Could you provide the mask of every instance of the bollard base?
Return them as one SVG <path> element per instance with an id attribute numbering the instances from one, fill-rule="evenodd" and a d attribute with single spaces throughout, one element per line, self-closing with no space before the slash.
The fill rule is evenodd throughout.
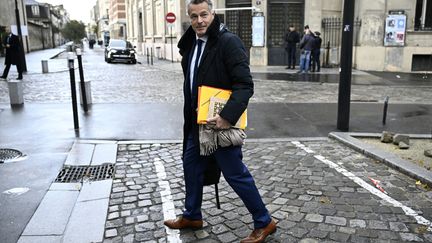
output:
<path id="1" fill-rule="evenodd" d="M 84 81 L 86 94 L 87 102 L 88 105 L 92 104 L 91 86 L 91 81 Z M 83 105 L 82 93 L 81 86 L 78 82 L 80 93 L 80 104 Z"/>
<path id="2" fill-rule="evenodd" d="M 24 104 L 23 89 L 23 85 L 22 81 L 18 80 L 12 80 L 8 81 L 8 87 L 9 91 L 10 103 L 12 105 L 19 105 Z"/>
<path id="3" fill-rule="evenodd" d="M 42 73 L 46 73 L 50 72 L 48 70 L 48 62 L 47 60 L 43 60 L 41 61 L 42 67 Z"/>

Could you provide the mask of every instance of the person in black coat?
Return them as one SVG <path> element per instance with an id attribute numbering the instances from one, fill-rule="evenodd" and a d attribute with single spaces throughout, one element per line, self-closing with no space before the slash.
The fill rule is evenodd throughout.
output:
<path id="1" fill-rule="evenodd" d="M 232 90 L 232 95 L 218 116 L 208 122 L 214 123 L 217 129 L 228 129 L 235 124 L 247 107 L 250 98 L 253 94 L 253 84 L 245 48 L 239 37 L 232 33 L 220 22 L 219 17 L 212 11 L 213 5 L 212 0 L 192 0 L 187 4 L 191 25 L 179 41 L 178 46 L 182 59 L 181 63 L 184 76 L 184 122 L 183 157 L 183 166 L 186 192 L 185 209 L 182 215 L 175 219 L 167 220 L 163 223 L 172 229 L 202 228 L 203 224 L 201 210 L 204 174 L 209 160 L 215 160 L 226 180 L 243 201 L 246 207 L 252 215 L 255 229 L 249 237 L 245 238 L 242 242 L 261 242 L 270 234 L 276 231 L 276 224 L 265 207 L 252 176 L 242 161 L 242 155 L 241 146 L 220 147 L 210 156 L 200 156 L 199 136 L 197 118 L 198 87 L 204 85 L 228 90 Z"/>
<path id="2" fill-rule="evenodd" d="M 322 41 L 321 37 L 320 36 L 320 32 L 317 31 L 313 33 L 315 33 L 314 42 L 314 46 L 312 52 L 312 64 L 311 62 L 312 68 L 312 72 L 316 72 L 314 71 L 320 72 L 320 52 Z"/>
<path id="3" fill-rule="evenodd" d="M 20 44 L 19 37 L 11 33 L 10 28 L 11 27 L 6 27 L 6 32 L 7 34 L 2 41 L 2 46 L 6 49 L 5 64 L 5 68 L 1 77 L 1 78 L 6 79 L 8 75 L 9 71 L 11 65 L 16 65 L 18 74 L 18 78 L 16 78 L 20 80 L 23 78 L 22 74 L 21 61 L 22 61 L 19 54 L 20 54 Z"/>
<path id="4" fill-rule="evenodd" d="M 284 42 L 285 40 L 285 49 L 287 53 L 288 57 L 288 65 L 286 69 L 295 69 L 296 59 L 296 46 L 300 41 L 300 36 L 293 25 L 289 25 L 289 30 L 285 35 Z"/>

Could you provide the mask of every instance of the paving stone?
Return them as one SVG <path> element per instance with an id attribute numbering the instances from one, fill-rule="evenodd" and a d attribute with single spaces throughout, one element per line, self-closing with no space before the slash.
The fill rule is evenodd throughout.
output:
<path id="1" fill-rule="evenodd" d="M 313 238 L 323 239 L 326 238 L 329 233 L 330 232 L 324 231 L 323 231 L 316 229 L 315 230 L 314 228 L 310 230 L 307 236 Z"/>
<path id="2" fill-rule="evenodd" d="M 400 236 L 403 241 L 418 242 L 423 242 L 423 241 L 418 235 L 411 233 L 400 233 Z"/>
<path id="3" fill-rule="evenodd" d="M 236 240 L 237 238 L 233 233 L 229 232 L 225 233 L 224 233 L 217 236 L 220 241 L 223 242 L 231 242 Z"/>
<path id="4" fill-rule="evenodd" d="M 346 224 L 346 219 L 341 217 L 327 216 L 326 215 L 325 223 L 341 226 L 345 226 Z"/>
<path id="5" fill-rule="evenodd" d="M 27 225 L 22 235 L 27 236 L 55 235 L 62 235 L 64 232 L 70 216 L 75 205 L 78 195 L 78 191 L 48 191 L 45 196 L 42 200 L 38 208 Z"/>
<path id="6" fill-rule="evenodd" d="M 107 218 L 110 220 L 111 219 L 115 219 L 120 217 L 118 216 L 120 216 L 118 212 L 113 212 L 115 213 L 110 213 Z"/>
<path id="7" fill-rule="evenodd" d="M 351 235 L 343 233 L 337 232 L 331 232 L 329 233 L 329 237 L 332 241 L 333 240 L 337 242 L 347 242 L 350 236 Z"/>
<path id="8" fill-rule="evenodd" d="M 312 222 L 320 223 L 323 222 L 324 218 L 322 215 L 316 214 L 307 214 L 305 218 L 307 221 Z"/>
<path id="9" fill-rule="evenodd" d="M 366 228 L 366 221 L 359 219 L 352 219 L 348 222 L 350 222 L 350 227 L 355 228 Z"/>
<path id="10" fill-rule="evenodd" d="M 303 239 L 298 242 L 301 243 L 317 243 L 320 242 L 315 239 L 309 238 L 305 238 L 307 239 Z"/>
<path id="11" fill-rule="evenodd" d="M 156 227 L 155 223 L 151 222 L 146 222 L 144 223 L 136 224 L 135 226 L 135 230 L 138 232 L 140 232 L 152 230 L 156 229 Z"/>
<path id="12" fill-rule="evenodd" d="M 75 243 L 77 238 L 84 242 L 99 242 L 103 240 L 104 232 L 105 221 L 107 217 L 108 201 L 110 199 L 106 198 L 104 199 L 96 200 L 80 202 L 76 204 L 72 213 L 69 220 L 68 225 L 64 233 L 63 242 L 66 243 Z M 87 226 L 91 225 L 91 227 Z"/>
<path id="13" fill-rule="evenodd" d="M 198 239 L 203 239 L 209 236 L 209 235 L 206 231 L 202 230 L 197 230 L 199 231 L 195 231 L 195 234 Z"/>
<path id="14" fill-rule="evenodd" d="M 402 232 L 409 232 L 409 229 L 408 228 L 404 223 L 400 222 L 392 222 L 388 223 L 390 224 L 390 229 L 391 231 Z"/>
<path id="15" fill-rule="evenodd" d="M 372 220 L 368 222 L 368 228 L 380 230 L 387 230 L 388 228 L 388 224 L 386 222 L 374 220 Z"/>
<path id="16" fill-rule="evenodd" d="M 297 238 L 301 238 L 309 232 L 305 229 L 297 227 L 293 227 L 288 230 L 288 234 L 289 234 Z"/>
<path id="17" fill-rule="evenodd" d="M 117 236 L 117 230 L 115 229 L 109 229 L 111 230 L 107 230 L 105 233 L 105 237 L 110 238 Z"/>

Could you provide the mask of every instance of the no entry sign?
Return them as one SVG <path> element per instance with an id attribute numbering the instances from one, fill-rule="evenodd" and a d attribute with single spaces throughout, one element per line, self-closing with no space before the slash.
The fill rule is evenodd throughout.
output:
<path id="1" fill-rule="evenodd" d="M 168 23 L 174 23 L 176 19 L 176 17 L 174 13 L 170 12 L 168 13 L 167 13 L 165 18 Z"/>

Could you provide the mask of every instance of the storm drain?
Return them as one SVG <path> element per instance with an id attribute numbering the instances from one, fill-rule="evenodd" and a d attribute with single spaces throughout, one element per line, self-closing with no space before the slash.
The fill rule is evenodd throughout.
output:
<path id="1" fill-rule="evenodd" d="M 17 150 L 13 149 L 0 149 L 0 163 L 11 162 L 13 162 L 21 159 L 25 157 L 25 155 L 21 152 Z"/>
<path id="2" fill-rule="evenodd" d="M 103 164 L 105 165 L 91 166 L 64 166 L 62 170 L 59 173 L 55 181 L 55 182 L 60 183 L 69 183 L 85 181 L 97 181 L 101 180 L 112 179 L 115 171 L 115 167 L 114 164 Z"/>

